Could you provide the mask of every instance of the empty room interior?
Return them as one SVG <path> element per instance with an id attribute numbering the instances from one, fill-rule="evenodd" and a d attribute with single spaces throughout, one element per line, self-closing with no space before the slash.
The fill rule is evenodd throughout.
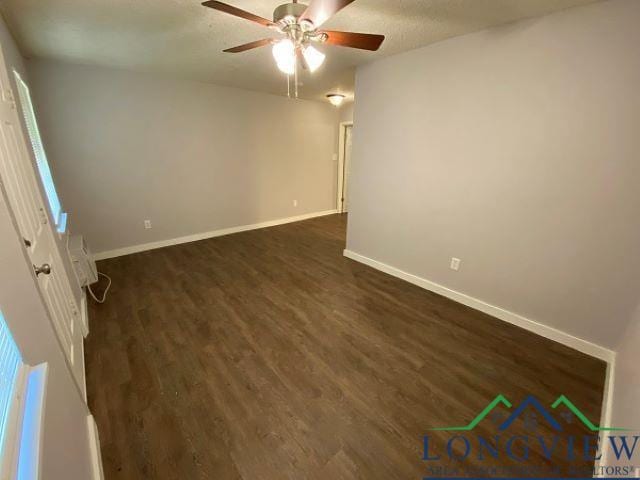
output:
<path id="1" fill-rule="evenodd" d="M 640 0 L 300 0 L 282 4 L 283 0 L 1 0 L 0 5 L 0 476 L 2 480 L 259 480 L 506 478 L 640 478 Z"/>

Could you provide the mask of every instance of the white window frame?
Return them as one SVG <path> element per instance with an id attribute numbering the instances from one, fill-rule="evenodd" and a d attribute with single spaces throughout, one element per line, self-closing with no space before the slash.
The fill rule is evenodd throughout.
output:
<path id="1" fill-rule="evenodd" d="M 21 414 L 23 410 L 23 394 L 25 390 L 26 368 L 21 356 L 20 357 L 20 365 L 17 372 L 15 381 L 12 386 L 12 396 L 9 400 L 6 418 L 4 428 L 4 432 L 0 431 L 0 479 L 9 478 L 9 473 L 12 472 L 17 463 L 19 430 Z M 4 322 L 3 330 L 5 327 L 10 336 L 11 332 L 1 311 L 0 312 L 0 322 Z M 15 344 L 15 340 L 11 337 L 11 341 Z"/>
<path id="2" fill-rule="evenodd" d="M 13 478 L 12 475 L 16 472 L 20 450 L 19 448 L 20 430 L 24 413 L 24 396 L 26 389 L 27 370 L 24 363 L 20 370 L 15 386 L 14 397 L 11 402 L 7 417 L 7 423 L 5 429 L 5 436 L 3 440 L 4 444 L 0 453 L 0 479 Z"/>
<path id="3" fill-rule="evenodd" d="M 0 479 L 39 480 L 41 444 L 42 440 L 42 424 L 44 409 L 44 399 L 48 371 L 47 364 L 42 364 L 36 367 L 29 367 L 21 358 L 21 364 L 17 372 L 13 395 L 8 408 L 3 438 L 0 430 Z M 0 321 L 5 322 L 6 328 L 10 331 L 0 309 Z"/>

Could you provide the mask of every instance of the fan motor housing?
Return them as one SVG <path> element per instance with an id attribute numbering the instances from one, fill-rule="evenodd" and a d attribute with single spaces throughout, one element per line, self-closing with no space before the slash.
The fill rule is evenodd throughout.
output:
<path id="1" fill-rule="evenodd" d="M 274 23 L 278 23 L 284 21 L 284 23 L 295 23 L 300 16 L 306 11 L 307 5 L 302 4 L 298 3 L 288 3 L 279 6 L 275 9 L 274 14 Z"/>

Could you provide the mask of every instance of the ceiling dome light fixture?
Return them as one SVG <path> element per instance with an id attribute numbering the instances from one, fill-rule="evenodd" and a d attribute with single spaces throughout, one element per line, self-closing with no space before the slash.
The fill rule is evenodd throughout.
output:
<path id="1" fill-rule="evenodd" d="M 336 107 L 340 107 L 346 97 L 344 96 L 346 95 L 333 93 L 325 96 L 329 99 L 330 103 Z"/>

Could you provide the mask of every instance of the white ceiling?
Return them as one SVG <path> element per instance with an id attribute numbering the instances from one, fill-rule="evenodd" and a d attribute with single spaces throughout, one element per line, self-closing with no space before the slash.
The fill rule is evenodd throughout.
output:
<path id="1" fill-rule="evenodd" d="M 285 78 L 276 68 L 268 47 L 239 54 L 222 53 L 223 49 L 274 35 L 268 28 L 201 6 L 198 0 L 1 0 L 0 9 L 25 56 L 159 73 L 277 94 L 286 94 Z M 306 73 L 300 95 L 305 98 L 321 99 L 330 91 L 352 92 L 355 67 L 378 58 L 426 45 L 447 38 L 524 18 L 538 16 L 568 7 L 591 3 L 596 0 L 357 0 L 323 25 L 328 29 L 384 34 L 387 38 L 380 51 L 376 53 L 331 46 L 322 46 L 327 55 L 326 65 L 312 76 Z M 274 8 L 283 0 L 227 0 L 230 4 L 270 19 Z"/>

